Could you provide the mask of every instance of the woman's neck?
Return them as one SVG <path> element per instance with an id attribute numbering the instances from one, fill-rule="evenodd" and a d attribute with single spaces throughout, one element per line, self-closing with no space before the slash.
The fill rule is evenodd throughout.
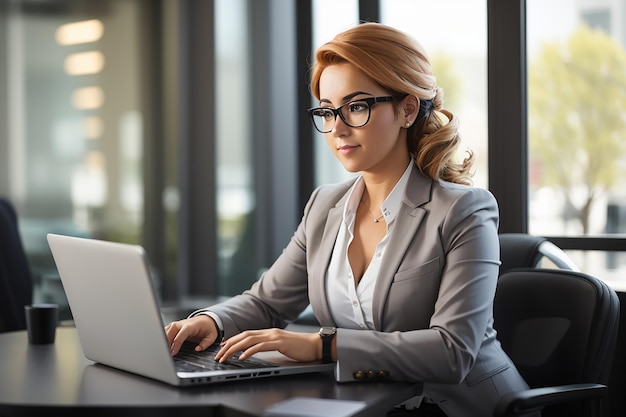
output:
<path id="1" fill-rule="evenodd" d="M 405 163 L 396 165 L 382 173 L 370 172 L 371 171 L 361 173 L 365 185 L 364 196 L 364 200 L 367 202 L 368 206 L 377 208 L 381 205 L 391 192 L 406 170 L 409 160 Z"/>

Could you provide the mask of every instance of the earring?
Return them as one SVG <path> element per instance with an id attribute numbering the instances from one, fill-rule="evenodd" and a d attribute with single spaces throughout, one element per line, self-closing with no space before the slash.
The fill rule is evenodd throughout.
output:
<path id="1" fill-rule="evenodd" d="M 405 125 L 407 128 L 411 126 L 411 122 L 409 121 L 408 120 L 405 124 Z"/>

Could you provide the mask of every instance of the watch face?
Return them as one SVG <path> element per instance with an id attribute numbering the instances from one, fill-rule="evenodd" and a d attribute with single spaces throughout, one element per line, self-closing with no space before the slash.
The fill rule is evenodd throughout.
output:
<path id="1" fill-rule="evenodd" d="M 336 333 L 336 328 L 332 327 L 322 327 L 319 332 L 320 335 L 324 336 L 328 336 L 332 335 Z"/>

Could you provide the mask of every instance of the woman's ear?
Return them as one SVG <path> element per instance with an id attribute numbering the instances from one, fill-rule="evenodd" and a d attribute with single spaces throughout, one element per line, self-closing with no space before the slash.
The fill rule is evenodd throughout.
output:
<path id="1" fill-rule="evenodd" d="M 409 95 L 404 98 L 404 102 L 402 106 L 404 119 L 405 119 L 405 125 L 409 126 L 413 124 L 418 115 L 420 102 L 416 96 L 412 95 Z"/>

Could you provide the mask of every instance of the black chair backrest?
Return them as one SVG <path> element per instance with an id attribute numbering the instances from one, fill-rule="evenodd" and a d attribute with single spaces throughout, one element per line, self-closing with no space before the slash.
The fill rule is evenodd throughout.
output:
<path id="1" fill-rule="evenodd" d="M 0 196 L 0 332 L 21 330 L 26 329 L 24 305 L 32 303 L 32 277 L 18 228 L 17 216 L 13 206 L 6 198 Z"/>
<path id="2" fill-rule="evenodd" d="M 615 292 L 602 281 L 585 273 L 561 269 L 525 268 L 506 272 L 500 276 L 494 303 L 494 325 L 503 348 L 511 358 L 531 388 L 578 383 L 595 383 L 608 384 L 619 323 L 619 301 Z M 569 412 L 580 416 L 580 407 L 574 406 Z"/>
<path id="3" fill-rule="evenodd" d="M 500 274 L 516 268 L 541 267 L 542 260 L 546 259 L 559 268 L 563 269 L 578 270 L 577 266 L 574 263 L 561 249 L 544 237 L 521 233 L 500 233 L 499 237 L 501 260 Z"/>

